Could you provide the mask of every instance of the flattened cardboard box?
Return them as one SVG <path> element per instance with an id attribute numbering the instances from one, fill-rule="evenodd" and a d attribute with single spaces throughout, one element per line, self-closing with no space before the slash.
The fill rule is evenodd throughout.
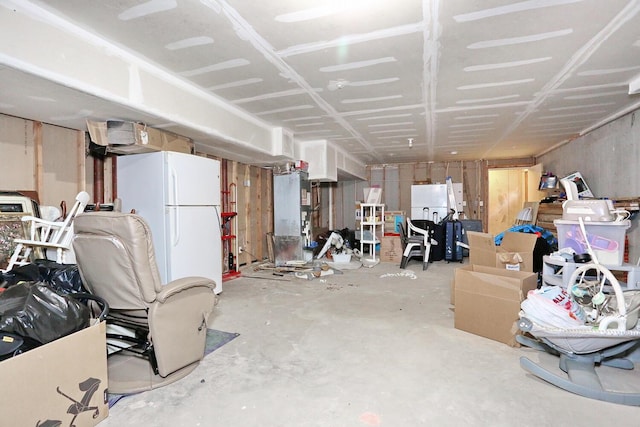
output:
<path id="1" fill-rule="evenodd" d="M 496 246 L 494 237 L 490 234 L 471 231 L 467 231 L 466 235 L 469 243 L 469 263 L 475 265 L 480 265 L 501 268 L 515 269 L 520 271 L 533 272 L 533 252 L 538 238 L 537 234 L 516 232 L 505 232 L 500 246 Z"/>
<path id="2" fill-rule="evenodd" d="M 14 357 L 0 362 L 0 382 L 3 392 L 0 401 L 0 426 L 67 426 L 88 427 L 96 425 L 108 416 L 106 342 L 106 329 L 105 322 L 99 322 L 80 331 Z"/>
<path id="3" fill-rule="evenodd" d="M 162 130 L 149 127 L 143 124 L 131 122 L 117 121 L 96 122 L 87 120 L 87 125 L 90 135 L 91 141 L 98 145 L 103 146 L 107 152 L 117 154 L 131 154 L 144 153 L 156 151 L 172 151 L 192 154 L 193 144 L 190 139 Z"/>
<path id="4" fill-rule="evenodd" d="M 500 268 L 473 265 L 469 265 L 464 267 L 456 269 L 454 286 L 455 300 L 454 324 L 455 328 L 501 342 L 511 346 L 517 346 L 515 337 L 519 332 L 517 326 L 519 318 L 520 305 L 529 291 L 537 287 L 537 274 L 523 271 L 512 271 Z"/>

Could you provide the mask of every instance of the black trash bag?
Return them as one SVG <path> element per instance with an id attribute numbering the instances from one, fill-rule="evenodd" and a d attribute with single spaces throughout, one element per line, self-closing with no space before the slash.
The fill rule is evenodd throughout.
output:
<path id="1" fill-rule="evenodd" d="M 13 267 L 10 271 L 3 273 L 3 287 L 7 288 L 12 286 L 20 282 L 25 281 L 31 282 L 32 281 L 39 281 L 40 275 L 38 265 L 31 263 L 25 265 Z"/>
<path id="2" fill-rule="evenodd" d="M 0 332 L 0 361 L 16 356 L 39 346 L 41 344 L 28 338 L 22 337 L 18 335 L 4 332 Z"/>
<path id="3" fill-rule="evenodd" d="M 70 296 L 57 293 L 49 286 L 41 282 L 21 282 L 0 293 L 0 331 L 19 335 L 36 341 L 42 345 L 85 328 L 89 325 L 90 308 Z"/>
<path id="4" fill-rule="evenodd" d="M 8 272 L 4 273 L 4 287 L 10 287 L 23 281 L 32 282 L 43 282 L 49 285 L 57 291 L 67 294 L 82 292 L 87 292 L 83 285 L 78 268 L 76 264 L 59 264 L 54 261 L 46 259 L 37 259 L 31 263 L 15 267 Z"/>
<path id="5" fill-rule="evenodd" d="M 38 267 L 39 275 L 38 280 L 46 283 L 52 287 L 56 291 L 68 294 L 82 292 L 87 292 L 83 285 L 78 268 L 77 264 L 59 264 L 50 260 L 43 259 L 34 261 Z"/>

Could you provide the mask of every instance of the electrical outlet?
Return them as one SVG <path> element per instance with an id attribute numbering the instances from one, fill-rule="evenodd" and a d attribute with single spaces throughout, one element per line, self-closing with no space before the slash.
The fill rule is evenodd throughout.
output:
<path id="1" fill-rule="evenodd" d="M 238 254 L 242 254 L 243 253 L 243 249 L 240 245 L 240 247 L 238 247 Z"/>

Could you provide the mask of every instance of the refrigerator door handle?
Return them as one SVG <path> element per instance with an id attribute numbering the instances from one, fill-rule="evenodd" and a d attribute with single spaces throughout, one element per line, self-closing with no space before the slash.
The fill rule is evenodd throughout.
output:
<path id="1" fill-rule="evenodd" d="M 174 168 L 170 168 L 170 174 L 172 194 L 170 196 L 169 200 L 169 204 L 174 205 L 178 205 L 178 179 L 177 174 Z"/>
<path id="2" fill-rule="evenodd" d="M 173 247 L 177 246 L 180 240 L 180 226 L 179 228 L 180 220 L 180 209 L 176 207 L 170 210 L 175 213 L 172 215 L 174 216 L 174 220 L 172 226 L 172 239 L 171 246 Z"/>

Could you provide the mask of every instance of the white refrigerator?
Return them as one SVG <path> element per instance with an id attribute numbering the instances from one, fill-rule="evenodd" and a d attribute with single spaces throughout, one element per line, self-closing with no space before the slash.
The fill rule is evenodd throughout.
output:
<path id="1" fill-rule="evenodd" d="M 189 276 L 200 276 L 215 280 L 215 294 L 222 292 L 222 260 L 220 188 L 220 163 L 216 160 L 193 155 L 167 151 L 119 156 L 117 160 L 117 193 L 122 202 L 122 212 L 129 212 L 133 209 L 148 222 L 152 233 L 157 263 L 163 283 Z"/>
<path id="2" fill-rule="evenodd" d="M 447 184 L 426 184 L 422 185 L 411 185 L 411 219 L 414 220 L 424 219 L 433 221 L 437 223 L 443 220 L 445 216 L 449 214 L 449 204 L 447 188 Z M 452 187 L 454 192 L 457 212 L 463 212 L 463 192 L 461 183 L 453 183 Z"/>

